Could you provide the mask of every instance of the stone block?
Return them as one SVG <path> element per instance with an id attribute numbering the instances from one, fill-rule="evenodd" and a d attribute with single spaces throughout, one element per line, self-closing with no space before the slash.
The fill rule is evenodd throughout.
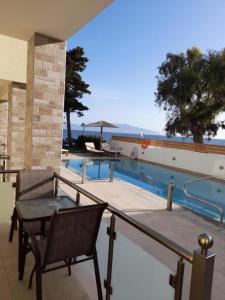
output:
<path id="1" fill-rule="evenodd" d="M 52 109 L 51 108 L 41 107 L 40 106 L 39 111 L 40 115 L 51 115 L 52 113 Z"/>

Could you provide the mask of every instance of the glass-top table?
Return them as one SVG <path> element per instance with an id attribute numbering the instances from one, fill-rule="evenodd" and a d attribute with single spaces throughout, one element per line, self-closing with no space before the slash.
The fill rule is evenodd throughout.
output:
<path id="1" fill-rule="evenodd" d="M 22 252 L 23 250 L 23 235 L 24 229 L 23 224 L 27 222 L 41 221 L 41 227 L 44 226 L 45 222 L 48 221 L 56 210 L 69 208 L 78 207 L 79 205 L 73 200 L 67 196 L 57 196 L 59 197 L 37 199 L 23 200 L 16 201 L 15 207 L 16 207 L 18 221 L 19 223 L 19 232 L 18 255 L 18 264 L 19 280 L 23 280 L 24 264 Z"/>
<path id="2" fill-rule="evenodd" d="M 41 220 L 48 219 L 51 217 L 55 210 L 77 207 L 79 205 L 73 200 L 67 196 L 57 196 L 59 197 L 50 198 L 46 198 L 27 200 L 16 201 L 16 209 L 20 219 L 24 222 L 29 222 Z"/>

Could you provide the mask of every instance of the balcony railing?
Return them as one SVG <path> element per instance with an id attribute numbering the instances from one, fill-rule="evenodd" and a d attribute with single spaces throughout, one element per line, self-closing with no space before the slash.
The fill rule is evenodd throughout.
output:
<path id="1" fill-rule="evenodd" d="M 190 283 L 189 300 L 211 300 L 211 295 L 212 283 L 215 254 L 208 252 L 213 243 L 211 236 L 204 234 L 200 235 L 198 239 L 200 248 L 191 253 L 181 246 L 143 224 L 112 206 L 108 205 L 107 209 L 110 214 L 110 220 L 104 220 L 101 225 L 97 247 L 99 253 L 101 274 L 103 281 L 102 283 L 106 290 L 105 297 L 106 300 L 137 299 L 142 300 L 151 299 L 155 300 L 168 299 L 182 300 L 182 295 L 185 266 L 185 262 L 190 265 L 192 269 Z M 166 265 L 159 260 L 154 256 L 144 250 L 121 233 L 118 229 L 118 225 L 119 221 L 125 222 L 131 230 L 132 228 L 145 235 L 151 244 L 153 240 L 158 243 L 157 251 L 169 251 L 177 256 L 177 262 L 172 269 L 177 270 L 174 272 Z M 83 188 L 71 182 L 67 179 L 55 173 L 56 187 L 59 187 L 58 181 L 60 181 L 73 189 L 76 193 L 76 202 L 80 203 L 81 194 L 96 203 L 102 203 L 103 201 Z M 19 171 L 0 171 L 0 173 L 14 173 Z M 105 238 L 107 233 L 108 239 Z"/>
<path id="2" fill-rule="evenodd" d="M 155 299 L 173 299 L 178 300 L 182 299 L 182 290 L 185 261 L 192 265 L 192 270 L 189 300 L 211 300 L 211 295 L 212 283 L 215 254 L 210 253 L 208 250 L 212 246 L 213 242 L 212 238 L 206 234 L 200 235 L 198 239 L 201 248 L 196 250 L 192 253 L 155 231 L 146 226 L 112 206 L 108 205 L 108 211 L 112 214 L 109 226 L 107 226 L 106 231 L 109 237 L 107 261 L 107 275 L 104 284 L 106 291 L 106 300 L 113 299 Z M 125 222 L 136 229 L 174 253 L 178 256 L 176 270 L 176 274 L 171 274 L 168 268 L 149 254 L 148 254 L 121 234 L 115 230 L 117 218 Z M 79 186 L 60 176 L 55 174 L 56 178 L 76 190 L 77 194 L 76 199 L 80 199 L 80 193 L 96 203 L 102 203 L 103 201 Z M 146 286 L 143 286 L 143 281 L 147 279 Z M 139 294 L 138 298 L 135 296 L 135 292 Z M 150 283 L 152 278 L 153 284 Z M 101 249 L 107 248 L 103 246 Z M 153 274 L 157 274 L 154 278 Z M 131 272 L 131 265 L 133 269 Z"/>

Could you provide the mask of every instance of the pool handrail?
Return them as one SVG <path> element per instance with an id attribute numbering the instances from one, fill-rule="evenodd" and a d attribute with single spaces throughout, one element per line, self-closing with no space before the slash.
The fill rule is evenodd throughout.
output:
<path id="1" fill-rule="evenodd" d="M 221 207 L 208 201 L 207 200 L 197 196 L 191 193 L 187 190 L 188 185 L 193 184 L 191 183 L 207 180 L 212 179 L 216 179 L 223 180 L 224 182 L 224 178 L 219 177 L 215 176 L 206 176 L 208 177 L 198 178 L 200 179 L 189 180 L 184 183 L 183 190 L 186 196 L 187 196 L 211 207 L 212 207 L 218 211 L 220 216 L 220 220 L 219 223 L 221 227 L 223 225 L 224 211 Z"/>

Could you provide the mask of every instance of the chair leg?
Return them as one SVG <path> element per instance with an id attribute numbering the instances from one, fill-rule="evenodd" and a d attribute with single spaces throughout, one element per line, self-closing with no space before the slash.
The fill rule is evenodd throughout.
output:
<path id="1" fill-rule="evenodd" d="M 41 268 L 37 266 L 36 267 L 36 300 L 42 300 L 42 277 Z"/>
<path id="2" fill-rule="evenodd" d="M 65 262 L 68 268 L 68 275 L 71 276 L 71 259 L 67 260 L 65 260 Z"/>
<path id="3" fill-rule="evenodd" d="M 32 287 L 32 282 L 34 273 L 36 269 L 36 268 L 35 264 L 30 275 L 29 282 L 29 289 L 33 288 Z"/>
<path id="4" fill-rule="evenodd" d="M 25 266 L 27 252 L 28 242 L 28 238 L 29 238 L 27 233 L 24 233 L 23 243 L 22 254 L 21 270 L 20 275 L 20 279 L 22 280 L 23 278 Z"/>
<path id="5" fill-rule="evenodd" d="M 71 267 L 69 263 L 68 266 L 68 275 L 71 276 Z"/>
<path id="6" fill-rule="evenodd" d="M 13 214 L 11 217 L 11 224 L 9 238 L 9 242 L 12 242 L 14 233 L 14 231 L 17 227 L 17 215 L 16 210 L 14 207 Z"/>
<path id="7" fill-rule="evenodd" d="M 98 260 L 97 255 L 97 253 L 96 250 L 93 256 L 94 265 L 95 273 L 96 281 L 98 296 L 98 300 L 103 300 L 103 296 L 102 291 L 101 282 L 99 270 Z"/>

